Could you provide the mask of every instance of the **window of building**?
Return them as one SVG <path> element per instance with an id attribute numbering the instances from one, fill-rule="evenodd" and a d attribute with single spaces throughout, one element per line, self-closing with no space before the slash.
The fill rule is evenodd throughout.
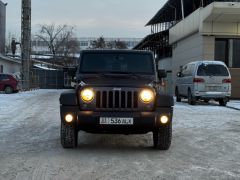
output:
<path id="1" fill-rule="evenodd" d="M 228 39 L 216 39 L 215 44 L 215 60 L 222 61 L 228 66 L 228 48 L 229 50 L 228 45 Z"/>
<path id="2" fill-rule="evenodd" d="M 80 46 L 88 46 L 88 41 L 80 41 Z"/>
<path id="3" fill-rule="evenodd" d="M 215 42 L 215 60 L 219 60 L 225 62 L 226 65 L 231 68 L 240 68 L 240 39 L 216 39 Z"/>
<path id="4" fill-rule="evenodd" d="M 232 49 L 233 51 L 232 56 L 233 54 L 232 61 L 232 67 L 236 68 L 240 68 L 240 39 L 233 39 L 233 49 Z"/>
<path id="5" fill-rule="evenodd" d="M 3 73 L 3 65 L 0 65 L 0 73 Z"/>

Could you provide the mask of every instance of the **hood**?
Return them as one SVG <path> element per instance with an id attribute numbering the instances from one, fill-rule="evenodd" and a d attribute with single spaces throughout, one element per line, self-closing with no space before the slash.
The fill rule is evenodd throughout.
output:
<path id="1" fill-rule="evenodd" d="M 113 74 L 115 75 L 103 75 L 105 76 L 97 75 L 87 75 L 81 76 L 78 78 L 78 82 L 81 83 L 83 83 L 87 85 L 102 86 L 141 86 L 151 84 L 155 79 L 153 75 L 117 75 Z"/>

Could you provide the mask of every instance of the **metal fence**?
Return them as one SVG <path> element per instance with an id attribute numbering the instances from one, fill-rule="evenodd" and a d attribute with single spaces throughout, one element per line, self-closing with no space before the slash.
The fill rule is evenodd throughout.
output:
<path id="1" fill-rule="evenodd" d="M 66 81 L 64 75 L 64 71 L 62 70 L 50 70 L 36 69 L 32 69 L 30 72 L 30 78 L 29 82 L 30 86 L 30 89 L 38 89 L 36 88 L 45 89 L 62 89 L 69 88 L 64 82 Z M 21 88 L 23 81 L 20 81 L 19 86 L 20 84 L 20 89 L 25 90 Z"/>

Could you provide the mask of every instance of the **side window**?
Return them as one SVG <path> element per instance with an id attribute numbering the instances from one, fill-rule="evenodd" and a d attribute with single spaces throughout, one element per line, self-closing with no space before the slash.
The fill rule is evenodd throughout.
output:
<path id="1" fill-rule="evenodd" d="M 188 69 L 188 65 L 185 65 L 182 69 L 182 74 L 184 77 L 188 76 L 189 72 L 188 74 L 189 67 Z"/>
<path id="2" fill-rule="evenodd" d="M 194 64 L 190 65 L 189 70 L 189 76 L 195 75 L 194 74 L 194 65 L 192 65 Z"/>
<path id="3" fill-rule="evenodd" d="M 8 75 L 3 74 L 0 76 L 0 80 L 4 80 L 9 79 Z"/>
<path id="4" fill-rule="evenodd" d="M 0 76 L 0 82 L 3 78 L 3 75 L 1 73 Z"/>

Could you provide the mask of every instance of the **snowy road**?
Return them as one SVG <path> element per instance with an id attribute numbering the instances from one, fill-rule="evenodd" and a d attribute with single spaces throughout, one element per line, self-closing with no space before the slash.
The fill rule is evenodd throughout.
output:
<path id="1" fill-rule="evenodd" d="M 81 132 L 79 134 L 79 145 L 77 149 L 71 150 L 63 149 L 60 144 L 59 137 L 59 128 L 60 123 L 58 98 L 62 91 L 48 90 L 40 90 L 36 91 L 21 93 L 10 95 L 0 94 L 0 180 L 17 179 L 23 180 L 30 179 L 34 180 L 51 179 L 89 179 L 87 180 L 100 179 L 104 180 L 111 179 L 134 179 L 138 180 L 143 179 L 234 179 L 240 179 L 240 111 L 234 109 L 222 107 L 212 104 L 202 104 L 195 106 L 189 106 L 186 102 L 176 104 L 174 111 L 173 136 L 173 141 L 170 150 L 166 151 L 157 151 L 152 148 L 152 137 L 151 133 L 146 135 L 136 135 L 132 136 L 116 135 L 98 135 L 88 134 Z M 228 104 L 239 107 L 239 101 L 234 101 Z"/>

